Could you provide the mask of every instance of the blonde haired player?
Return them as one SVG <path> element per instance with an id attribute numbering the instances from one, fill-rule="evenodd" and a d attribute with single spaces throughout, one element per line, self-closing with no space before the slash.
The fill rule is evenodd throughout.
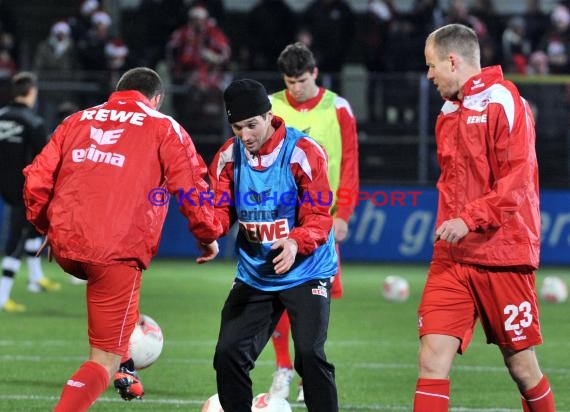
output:
<path id="1" fill-rule="evenodd" d="M 480 68 L 480 50 L 477 36 L 473 30 L 461 24 L 452 24 L 437 29 L 428 36 L 425 47 L 427 78 L 432 81 L 445 101 L 436 122 L 437 153 L 441 171 L 437 186 L 439 195 L 434 251 L 418 313 L 418 324 L 420 340 L 419 372 L 414 401 L 414 412 L 444 412 L 449 410 L 450 384 L 449 376 L 456 353 L 464 353 L 470 342 L 476 320 L 480 320 L 489 343 L 496 344 L 501 351 L 506 366 L 522 396 L 522 404 L 524 412 L 555 412 L 554 399 L 548 380 L 541 372 L 533 347 L 542 343 L 535 283 L 535 271 L 539 265 L 540 221 L 537 160 L 535 150 L 534 120 L 529 105 L 520 95 L 514 84 L 503 79 L 500 66 Z"/>

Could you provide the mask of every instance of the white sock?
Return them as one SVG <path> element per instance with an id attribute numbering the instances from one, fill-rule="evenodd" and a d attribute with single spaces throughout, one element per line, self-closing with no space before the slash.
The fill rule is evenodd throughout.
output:
<path id="1" fill-rule="evenodd" d="M 1 276 L 0 281 L 0 307 L 3 307 L 6 303 L 10 296 L 14 280 L 12 277 Z"/>
<path id="2" fill-rule="evenodd" d="M 28 268 L 29 280 L 30 283 L 36 283 L 44 276 L 41 264 L 41 257 L 34 257 L 28 256 L 26 260 Z"/>

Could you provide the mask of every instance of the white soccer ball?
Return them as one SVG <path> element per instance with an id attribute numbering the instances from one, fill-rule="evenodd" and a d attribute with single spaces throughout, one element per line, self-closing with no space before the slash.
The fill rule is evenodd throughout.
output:
<path id="1" fill-rule="evenodd" d="M 252 412 L 293 412 L 289 404 L 286 399 L 278 397 L 272 397 L 267 393 L 261 393 L 256 396 L 253 400 L 252 407 Z"/>
<path id="2" fill-rule="evenodd" d="M 148 316 L 141 314 L 138 322 L 130 337 L 129 348 L 130 354 L 134 362 L 134 366 L 138 370 L 148 367 L 156 361 L 160 355 L 163 347 L 163 336 L 162 331 L 157 322 Z"/>
<path id="3" fill-rule="evenodd" d="M 544 301 L 556 303 L 561 303 L 566 301 L 568 297 L 568 293 L 567 286 L 564 280 L 557 276 L 548 276 L 543 279 L 540 291 L 540 296 Z"/>
<path id="4" fill-rule="evenodd" d="M 202 407 L 201 412 L 223 412 L 223 410 L 220 403 L 218 394 L 216 393 L 209 398 Z"/>
<path id="5" fill-rule="evenodd" d="M 404 278 L 399 276 L 392 275 L 386 277 L 383 282 L 382 289 L 382 293 L 385 299 L 395 302 L 402 302 L 406 301 L 409 297 L 410 289 L 408 281 Z"/>

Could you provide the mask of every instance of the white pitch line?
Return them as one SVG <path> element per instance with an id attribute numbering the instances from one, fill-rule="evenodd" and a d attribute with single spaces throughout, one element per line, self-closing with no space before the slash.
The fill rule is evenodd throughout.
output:
<path id="1" fill-rule="evenodd" d="M 86 360 L 86 356 L 57 356 L 35 355 L 16 355 L 4 354 L 0 356 L 0 361 L 11 362 L 81 362 Z M 363 369 L 417 369 L 417 364 L 391 363 L 350 363 L 336 362 L 335 366 L 348 365 L 352 368 Z M 464 365 L 455 365 L 453 369 L 473 372 L 488 373 L 502 373 L 506 372 L 505 366 L 486 366 Z M 180 358 L 174 359 L 162 358 L 161 363 L 191 364 L 194 365 L 210 365 L 213 361 L 210 359 Z M 546 373 L 553 374 L 560 374 L 565 375 L 570 373 L 570 368 L 543 368 Z M 264 360 L 259 360 L 255 363 L 260 366 L 274 365 L 274 361 Z"/>
<path id="2" fill-rule="evenodd" d="M 367 340 L 330 340 L 326 342 L 327 347 L 355 347 L 370 346 L 379 348 L 394 347 L 403 348 L 401 347 L 417 348 L 420 343 L 416 340 L 412 340 L 404 342 L 399 341 L 379 340 L 365 339 Z M 39 341 L 43 347 L 76 347 L 79 345 L 87 345 L 87 341 L 67 340 L 45 340 L 40 339 L 36 340 L 12 340 L 0 339 L 0 347 L 8 347 L 12 346 L 19 347 L 37 347 Z M 213 347 L 217 344 L 215 340 L 178 340 L 170 339 L 165 342 L 165 345 L 176 347 Z M 570 347 L 570 342 L 554 341 L 550 340 L 542 347 L 557 348 L 557 349 Z M 488 347 L 489 345 L 484 342 L 472 342 L 469 347 Z"/>
<path id="3" fill-rule="evenodd" d="M 340 405 L 340 411 L 409 411 L 411 406 L 397 406 L 381 404 L 373 404 L 371 405 Z M 139 403 L 157 405 L 203 405 L 205 400 L 166 399 L 155 399 L 145 398 L 144 400 L 136 401 L 132 403 Z M 0 401 L 46 401 L 53 402 L 57 401 L 58 397 L 52 396 L 22 395 L 0 395 Z M 449 411 L 456 412 L 519 412 L 519 409 L 495 408 L 477 408 L 451 407 Z M 123 399 L 104 397 L 100 397 L 96 403 L 124 403 Z M 304 409 L 304 404 L 296 403 L 289 403 L 296 410 L 300 408 Z M 570 411 L 557 410 L 560 412 L 570 412 Z"/>

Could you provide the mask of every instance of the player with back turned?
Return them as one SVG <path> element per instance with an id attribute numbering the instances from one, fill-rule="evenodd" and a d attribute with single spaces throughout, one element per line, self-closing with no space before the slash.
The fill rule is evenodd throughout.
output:
<path id="1" fill-rule="evenodd" d="M 209 191 L 204 178 L 207 170 L 189 135 L 175 120 L 157 111 L 163 98 L 163 86 L 159 75 L 149 68 L 137 67 L 124 73 L 107 102 L 78 112 L 66 118 L 54 133 L 50 141 L 24 173 L 26 178 L 24 195 L 28 218 L 41 233 L 47 234 L 55 259 L 66 273 L 87 280 L 86 293 L 88 333 L 90 348 L 89 357 L 66 382 L 55 410 L 59 412 L 78 412 L 87 410 L 106 389 L 113 375 L 115 387 L 123 398 L 128 400 L 143 396 L 142 386 L 134 371 L 122 369 L 116 376 L 122 358 L 127 356 L 129 339 L 139 318 L 139 302 L 142 274 L 157 251 L 163 225 L 168 208 L 149 202 L 149 194 L 161 189 L 164 195 L 178 194 L 180 189 L 188 190 L 189 201 L 181 202 L 180 210 L 188 220 L 190 230 L 199 241 L 203 255 L 197 259 L 198 264 L 209 261 L 219 253 L 216 240 L 221 233 L 221 226 L 214 216 L 211 204 L 196 206 L 200 201 L 199 194 Z"/>

